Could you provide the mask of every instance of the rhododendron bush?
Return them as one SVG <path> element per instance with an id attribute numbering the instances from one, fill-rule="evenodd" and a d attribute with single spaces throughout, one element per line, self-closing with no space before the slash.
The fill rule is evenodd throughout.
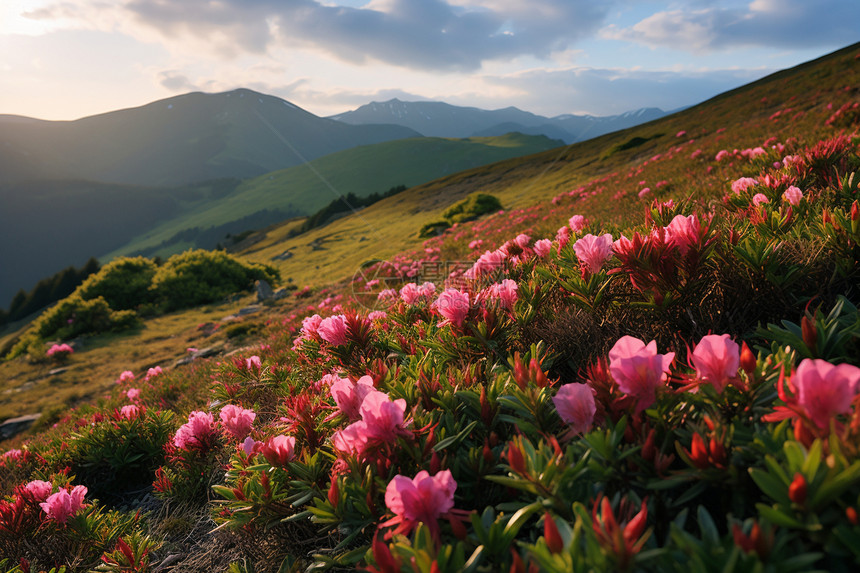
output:
<path id="1" fill-rule="evenodd" d="M 860 315 L 857 311 L 860 244 L 858 139 L 841 135 L 814 145 L 724 155 L 716 161 L 763 161 L 762 153 L 786 156 L 726 179 L 720 201 L 649 199 L 638 224 L 615 228 L 570 212 L 544 236 L 508 226 L 505 240 L 455 238 L 460 228 L 428 243 L 425 263 L 438 262 L 439 253 L 471 253 L 470 265 L 435 282 L 417 279 L 412 262 L 378 263 L 376 278 L 347 285 L 355 292 L 380 294 L 365 306 L 333 293 L 320 303 L 298 298 L 293 313 L 271 321 L 263 344 L 232 357 L 195 364 L 194 368 L 120 373 L 113 398 L 80 410 L 52 431 L 0 456 L 5 498 L 0 503 L 0 557 L 45 568 L 58 565 L 140 571 L 178 552 L 181 536 L 154 525 L 182 506 L 206 515 L 207 530 L 265 570 L 472 571 L 851 571 L 860 559 Z M 148 505 L 134 501 L 146 489 Z"/>

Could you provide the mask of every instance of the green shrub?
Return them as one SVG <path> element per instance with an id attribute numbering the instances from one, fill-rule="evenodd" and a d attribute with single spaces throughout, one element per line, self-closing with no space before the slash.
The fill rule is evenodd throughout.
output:
<path id="1" fill-rule="evenodd" d="M 232 256 L 220 251 L 195 250 L 172 256 L 155 274 L 152 286 L 153 294 L 166 310 L 175 310 L 217 301 L 232 293 L 251 288 L 256 280 L 262 279 L 274 283 L 280 278 L 277 270 L 267 265 L 245 263 Z"/>
<path id="2" fill-rule="evenodd" d="M 463 200 L 453 205 L 443 213 L 443 217 L 452 224 L 469 221 L 477 218 L 483 215 L 501 210 L 503 208 L 501 203 L 498 198 L 492 195 L 483 193 L 473 193 Z"/>
<path id="3" fill-rule="evenodd" d="M 433 221 L 422 226 L 419 232 L 419 238 L 431 238 L 440 235 L 451 226 L 450 222 L 443 220 Z"/>
<path id="4" fill-rule="evenodd" d="M 111 262 L 95 274 L 87 278 L 77 291 L 83 300 L 91 300 L 102 296 L 112 310 L 129 310 L 151 301 L 152 295 L 150 288 L 158 266 L 150 259 L 143 257 L 128 258 L 122 257 Z"/>
<path id="5" fill-rule="evenodd" d="M 32 332 L 44 341 L 50 338 L 69 339 L 84 334 L 97 333 L 122 330 L 136 326 L 138 322 L 138 317 L 132 310 L 114 311 L 104 298 L 100 296 L 91 300 L 84 300 L 74 293 L 44 313 L 35 321 Z"/>

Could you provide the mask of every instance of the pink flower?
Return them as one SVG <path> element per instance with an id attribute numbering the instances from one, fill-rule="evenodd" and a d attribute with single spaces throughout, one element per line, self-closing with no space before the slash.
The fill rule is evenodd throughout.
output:
<path id="1" fill-rule="evenodd" d="M 439 325 L 449 324 L 453 324 L 458 327 L 462 326 L 468 314 L 470 307 L 470 302 L 469 295 L 458 290 L 449 288 L 442 292 L 434 304 L 438 313 L 446 319 Z"/>
<path id="2" fill-rule="evenodd" d="M 318 328 L 318 333 L 321 338 L 327 342 L 335 346 L 345 345 L 347 342 L 347 336 L 348 330 L 345 317 L 344 315 L 335 315 L 326 318 L 321 321 Z"/>
<path id="3" fill-rule="evenodd" d="M 504 263 L 506 256 L 501 250 L 487 251 L 479 257 L 471 269 L 464 274 L 465 278 L 474 279 L 486 274 L 489 274 L 501 268 Z"/>
<path id="4" fill-rule="evenodd" d="M 145 382 L 153 378 L 162 374 L 164 372 L 160 366 L 156 366 L 148 369 L 147 373 L 144 378 L 144 382 Z"/>
<path id="5" fill-rule="evenodd" d="M 360 407 L 365 398 L 370 392 L 374 390 L 373 381 L 370 376 L 363 376 L 355 383 L 348 379 L 339 379 L 333 382 L 330 389 L 331 394 L 339 409 L 345 416 L 351 420 L 356 420 L 360 418 Z"/>
<path id="6" fill-rule="evenodd" d="M 550 252 L 552 247 L 552 242 L 548 239 L 541 239 L 536 241 L 534 245 L 534 250 L 538 257 L 543 258 L 547 256 Z"/>
<path id="7" fill-rule="evenodd" d="M 764 203 L 768 203 L 770 202 L 766 195 L 765 195 L 761 193 L 757 193 L 753 196 L 752 201 L 755 206 L 758 206 Z"/>
<path id="8" fill-rule="evenodd" d="M 53 484 L 49 482 L 39 480 L 35 480 L 26 484 L 23 488 L 24 495 L 31 501 L 36 502 L 43 502 L 50 496 L 53 489 Z"/>
<path id="9" fill-rule="evenodd" d="M 374 310 L 376 311 L 371 311 L 368 315 L 368 319 L 372 321 L 381 321 L 387 319 L 387 312 L 379 310 Z"/>
<path id="10" fill-rule="evenodd" d="M 296 438 L 292 436 L 278 435 L 268 440 L 261 448 L 261 452 L 268 462 L 273 466 L 284 467 L 290 461 L 294 459 Z"/>
<path id="11" fill-rule="evenodd" d="M 637 195 L 639 198 L 643 198 L 647 196 L 647 195 L 651 193 L 651 189 L 647 187 L 645 187 L 639 191 Z"/>
<path id="12" fill-rule="evenodd" d="M 229 404 L 223 407 L 220 412 L 220 419 L 225 429 L 238 439 L 242 439 L 249 434 L 256 415 L 252 410 Z"/>
<path id="13" fill-rule="evenodd" d="M 800 202 L 803 197 L 803 193 L 798 187 L 794 186 L 790 186 L 783 194 L 782 198 L 786 201 L 793 206 L 798 206 Z"/>
<path id="14" fill-rule="evenodd" d="M 366 437 L 390 443 L 394 441 L 397 435 L 403 433 L 406 404 L 404 399 L 391 400 L 387 394 L 376 390 L 371 390 L 364 399 L 359 409 L 362 420 L 366 425 Z"/>
<path id="15" fill-rule="evenodd" d="M 718 393 L 722 392 L 728 382 L 737 376 L 740 365 L 740 346 L 732 340 L 728 334 L 721 335 L 707 335 L 702 338 L 693 351 L 691 359 L 699 379 L 711 383 Z"/>
<path id="16" fill-rule="evenodd" d="M 716 154 L 715 159 L 718 163 L 719 162 L 725 159 L 730 156 L 729 152 L 725 150 L 721 150 Z"/>
<path id="17" fill-rule="evenodd" d="M 736 194 L 739 194 L 759 184 L 756 179 L 748 177 L 743 177 L 734 181 L 731 186 L 732 191 Z"/>
<path id="18" fill-rule="evenodd" d="M 695 214 L 688 217 L 681 215 L 676 215 L 667 227 L 665 227 L 667 242 L 673 243 L 678 249 L 682 256 L 686 255 L 691 246 L 698 245 L 701 228 L 698 219 Z"/>
<path id="19" fill-rule="evenodd" d="M 610 364 L 609 368 L 611 376 L 618 384 L 621 391 L 637 398 L 636 413 L 641 412 L 654 403 L 656 399 L 656 388 L 665 381 L 675 354 L 671 352 L 665 355 L 658 354 L 656 342 L 652 340 L 647 346 L 642 340 L 629 336 L 623 336 L 615 344 L 609 353 Z"/>
<path id="20" fill-rule="evenodd" d="M 578 240 L 573 247 L 581 266 L 593 274 L 598 273 L 606 261 L 612 254 L 612 235 L 607 233 L 599 237 L 591 234 L 586 235 Z"/>
<path id="21" fill-rule="evenodd" d="M 249 436 L 245 438 L 242 444 L 242 448 L 246 456 L 250 456 L 258 447 L 257 445 L 258 443 L 262 445 L 262 443 L 255 440 Z"/>
<path id="22" fill-rule="evenodd" d="M 56 493 L 49 496 L 40 506 L 49 518 L 61 524 L 65 524 L 68 518 L 76 514 L 83 504 L 84 497 L 88 491 L 85 486 L 80 485 L 73 488 L 70 494 L 67 490 L 62 489 Z"/>
<path id="23" fill-rule="evenodd" d="M 437 526 L 437 519 L 443 514 L 451 510 L 454 505 L 454 493 L 458 487 L 449 470 L 442 470 L 431 477 L 428 472 L 422 470 L 412 479 L 402 475 L 396 475 L 388 484 L 385 494 L 385 503 L 389 510 L 396 515 L 410 522 L 421 522 L 433 528 Z M 407 531 L 412 528 L 407 526 Z"/>
<path id="24" fill-rule="evenodd" d="M 133 420 L 139 417 L 140 413 L 140 408 L 136 405 L 126 405 L 121 408 L 120 414 L 121 418 L 128 420 Z"/>
<path id="25" fill-rule="evenodd" d="M 814 359 L 803 359 L 790 379 L 797 392 L 798 404 L 803 408 L 810 419 L 821 429 L 827 429 L 830 425 L 830 420 L 836 415 L 850 413 L 853 398 L 860 389 L 860 368 L 847 364 L 834 365 L 824 360 Z"/>
<path id="26" fill-rule="evenodd" d="M 363 421 L 357 421 L 343 429 L 335 432 L 332 437 L 332 445 L 338 451 L 348 455 L 361 456 L 367 446 L 368 440 L 366 433 L 367 423 Z"/>
<path id="27" fill-rule="evenodd" d="M 572 383 L 561 386 L 552 400 L 562 420 L 569 425 L 574 433 L 585 433 L 591 428 L 596 411 L 596 405 L 592 388 L 586 384 Z"/>
<path id="28" fill-rule="evenodd" d="M 317 335 L 319 326 L 323 319 L 317 314 L 311 315 L 313 316 L 305 317 L 302 321 L 302 337 L 309 338 Z"/>
<path id="29" fill-rule="evenodd" d="M 189 421 L 178 429 L 173 439 L 173 443 L 177 448 L 184 449 L 188 449 L 192 448 L 199 449 L 208 447 L 212 438 L 215 433 L 215 422 L 212 414 L 200 411 L 193 411 L 189 416 Z"/>
<path id="30" fill-rule="evenodd" d="M 136 378 L 133 372 L 129 370 L 124 370 L 120 375 L 117 381 L 118 384 L 132 381 Z"/>
<path id="31" fill-rule="evenodd" d="M 75 352 L 70 345 L 64 343 L 62 344 L 55 344 L 50 347 L 46 354 L 48 357 L 52 357 L 56 355 L 59 357 L 63 356 L 67 356 Z"/>
<path id="32" fill-rule="evenodd" d="M 133 401 L 137 399 L 140 395 L 141 390 L 138 388 L 131 388 L 126 391 L 126 395 L 128 399 Z"/>
<path id="33" fill-rule="evenodd" d="M 388 300 L 390 301 L 395 299 L 398 297 L 398 293 L 396 290 L 388 288 L 390 289 L 385 289 L 381 291 L 377 296 L 377 300 Z"/>
<path id="34" fill-rule="evenodd" d="M 583 215 L 573 215 L 569 220 L 568 224 L 570 228 L 574 233 L 578 233 L 584 230 L 588 223 Z"/>
<path id="35" fill-rule="evenodd" d="M 406 304 L 413 305 L 420 297 L 420 292 L 417 285 L 414 283 L 406 283 L 400 290 L 400 297 Z"/>
<path id="36" fill-rule="evenodd" d="M 509 311 L 513 309 L 518 297 L 517 292 L 518 286 L 516 282 L 510 279 L 505 279 L 500 283 L 496 283 L 488 287 L 484 292 L 490 297 L 498 300 L 501 307 Z"/>
<path id="37" fill-rule="evenodd" d="M 245 369 L 249 371 L 255 372 L 259 372 L 262 368 L 262 364 L 260 356 L 253 355 L 245 360 Z"/>

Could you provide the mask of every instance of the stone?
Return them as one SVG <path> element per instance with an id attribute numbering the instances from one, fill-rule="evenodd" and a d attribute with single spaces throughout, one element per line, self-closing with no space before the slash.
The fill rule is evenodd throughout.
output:
<path id="1" fill-rule="evenodd" d="M 0 440 L 5 440 L 15 436 L 25 431 L 42 416 L 40 414 L 29 414 L 5 420 L 0 426 Z"/>
<path id="2" fill-rule="evenodd" d="M 260 279 L 255 282 L 255 286 L 257 297 L 257 302 L 263 302 L 272 298 L 273 296 L 273 292 L 272 288 L 266 280 Z"/>

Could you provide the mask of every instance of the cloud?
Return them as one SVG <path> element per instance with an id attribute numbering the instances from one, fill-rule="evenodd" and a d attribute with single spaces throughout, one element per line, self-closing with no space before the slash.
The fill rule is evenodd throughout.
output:
<path id="1" fill-rule="evenodd" d="M 860 37 L 857 26 L 860 21 L 860 2 L 840 0 L 755 0 L 743 7 L 703 7 L 691 10 L 671 10 L 654 13 L 628 28 L 607 27 L 602 33 L 604 37 L 625 40 L 654 47 L 660 46 L 699 53 L 745 46 L 762 46 L 792 49 L 822 47 L 837 47 L 856 42 Z"/>
<path id="2" fill-rule="evenodd" d="M 658 107 L 666 111 L 695 104 L 766 75 L 771 70 L 707 70 L 649 71 L 618 69 L 572 68 L 564 70 L 537 69 L 504 76 L 484 77 L 486 84 L 504 89 L 504 102 L 538 114 L 551 116 L 569 113 L 586 113 L 596 115 L 613 115 L 645 107 Z M 485 101 L 480 106 L 493 106 L 492 101 Z"/>
<path id="3" fill-rule="evenodd" d="M 158 73 L 158 83 L 169 90 L 176 92 L 181 91 L 185 92 L 190 91 L 196 91 L 200 89 L 183 74 L 174 70 L 166 70 Z"/>
<path id="4" fill-rule="evenodd" d="M 131 0 L 124 6 L 137 21 L 158 30 L 167 37 L 180 38 L 189 36 L 210 41 L 226 55 L 235 55 L 239 52 L 262 53 L 274 45 L 311 47 L 353 64 L 377 61 L 395 65 L 432 70 L 472 71 L 480 68 L 484 61 L 525 55 L 545 57 L 595 33 L 604 22 L 609 4 L 587 0 L 507 0 L 501 3 L 482 0 L 463 0 L 457 4 L 444 0 L 375 0 L 361 8 L 323 4 L 315 0 L 220 0 L 184 0 L 180 3 L 161 0 Z"/>

